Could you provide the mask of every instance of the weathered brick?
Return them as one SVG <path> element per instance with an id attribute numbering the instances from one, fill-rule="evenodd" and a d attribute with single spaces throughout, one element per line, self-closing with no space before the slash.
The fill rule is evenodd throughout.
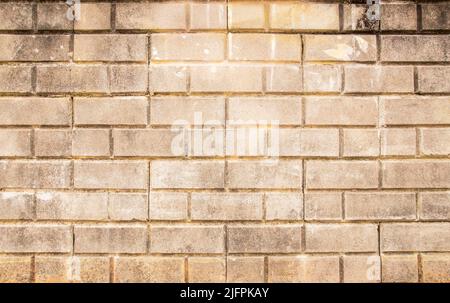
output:
<path id="1" fill-rule="evenodd" d="M 392 30 L 395 31 L 403 30 L 406 31 L 415 31 L 417 28 L 417 15 L 416 4 L 412 3 L 397 3 L 395 4 L 385 4 L 381 5 L 380 17 L 381 30 L 386 31 Z"/>
<path id="2" fill-rule="evenodd" d="M 255 257 L 240 257 L 228 256 L 227 261 L 227 282 L 236 283 L 259 283 L 264 282 L 264 257 L 257 256 Z"/>
<path id="3" fill-rule="evenodd" d="M 32 74 L 31 66 L 24 66 L 4 65 L 0 65 L 0 92 L 11 93 L 24 93 L 32 91 L 31 74 Z"/>
<path id="4" fill-rule="evenodd" d="M 423 66 L 418 68 L 418 88 L 419 92 L 432 93 L 446 93 L 450 92 L 450 83 L 446 80 L 450 78 L 450 68 L 447 66 Z M 450 49 L 450 42 L 448 48 L 446 49 Z M 450 55 L 448 54 L 445 56 L 450 57 Z"/>
<path id="5" fill-rule="evenodd" d="M 37 129 L 34 133 L 34 152 L 36 156 L 51 157 L 67 157 L 71 155 L 72 151 L 72 132 L 67 129 L 61 129 L 57 130 L 53 129 Z"/>
<path id="6" fill-rule="evenodd" d="M 424 192 L 419 194 L 419 208 L 419 218 L 422 220 L 448 220 L 450 217 L 450 192 Z"/>
<path id="7" fill-rule="evenodd" d="M 224 258 L 216 257 L 190 257 L 188 260 L 188 283 L 214 283 L 225 282 L 226 278 L 226 264 Z"/>
<path id="8" fill-rule="evenodd" d="M 126 65 L 112 65 L 110 68 L 110 88 L 111 92 L 115 93 L 136 92 L 147 92 L 148 88 L 148 70 L 147 65 L 139 64 L 140 65 L 128 64 Z"/>
<path id="9" fill-rule="evenodd" d="M 323 93 L 336 92 L 340 92 L 342 84 L 341 73 L 341 67 L 337 65 L 313 64 L 315 65 L 310 64 L 303 67 L 304 74 L 303 75 L 303 83 L 305 92 L 316 92 Z"/>
<path id="10" fill-rule="evenodd" d="M 111 27 L 111 3 L 80 3 L 81 15 L 80 13 L 79 20 L 75 19 L 74 24 L 74 30 L 109 30 Z"/>
<path id="11" fill-rule="evenodd" d="M 384 36 L 381 36 L 381 60 L 391 62 L 424 62 L 429 61 L 433 62 L 442 61 L 448 61 L 450 56 L 450 40 L 448 36 L 442 35 L 396 35 L 388 35 Z"/>
<path id="12" fill-rule="evenodd" d="M 368 8 L 366 1 L 360 1 L 359 3 L 365 3 L 363 4 L 345 4 L 344 2 L 343 9 L 343 13 L 342 17 L 343 21 L 343 30 L 348 31 L 374 31 L 379 30 L 380 26 L 380 20 L 371 20 L 367 17 L 367 13 L 369 13 Z M 354 1 L 353 2 L 357 3 L 359 2 Z"/>
<path id="13" fill-rule="evenodd" d="M 439 3 L 421 3 L 422 15 L 422 28 L 425 30 L 446 30 L 450 29 L 450 14 L 449 16 L 450 7 L 449 3 L 443 2 Z"/>
<path id="14" fill-rule="evenodd" d="M 228 24 L 231 29 L 261 29 L 265 27 L 265 12 L 264 3 L 252 2 L 230 2 L 228 5 Z"/>
<path id="15" fill-rule="evenodd" d="M 424 254 L 422 257 L 422 262 L 423 282 L 428 283 L 450 283 L 450 254 L 435 254 L 437 255 L 429 254 Z"/>
<path id="16" fill-rule="evenodd" d="M 187 218 L 188 214 L 188 194 L 180 192 L 150 192 L 150 205 L 149 216 L 151 220 L 183 220 Z"/>
<path id="17" fill-rule="evenodd" d="M 408 161 L 383 161 L 382 166 L 382 186 L 385 188 L 448 188 L 450 185 L 450 161 L 428 160 L 420 161 L 410 160 Z"/>
<path id="18" fill-rule="evenodd" d="M 39 30 L 71 30 L 73 27 L 73 21 L 66 17 L 69 10 L 69 6 L 64 3 L 37 3 L 37 26 Z"/>
<path id="19" fill-rule="evenodd" d="M 69 43 L 70 35 L 0 35 L 0 61 L 67 61 L 70 59 L 69 54 Z"/>
<path id="20" fill-rule="evenodd" d="M 32 21 L 32 3 L 10 2 L 0 3 L 0 30 L 31 30 L 33 26 Z"/>
<path id="21" fill-rule="evenodd" d="M 399 283 L 414 282 L 418 282 L 418 260 L 416 255 L 390 255 L 382 255 L 382 281 L 389 283 L 395 282 Z"/>
<path id="22" fill-rule="evenodd" d="M 381 155 L 387 156 L 394 155 L 401 155 L 405 156 L 407 155 L 411 156 L 416 154 L 416 130 L 412 128 L 387 128 L 381 130 L 381 150 L 380 148 Z"/>
<path id="23" fill-rule="evenodd" d="M 1 141 L 0 150 L 0 156 L 31 156 L 31 130 L 9 129 L 0 129 L 0 143 Z"/>
<path id="24" fill-rule="evenodd" d="M 340 220 L 342 217 L 342 194 L 338 192 L 310 192 L 305 194 L 304 202 L 305 204 L 305 220 Z"/>
<path id="25" fill-rule="evenodd" d="M 7 256 L 2 256 L 0 259 L 0 283 L 26 283 L 31 282 L 31 257 Z M 0 13 L 2 8 L 0 5 Z"/>
<path id="26" fill-rule="evenodd" d="M 339 156 L 339 133 L 337 129 L 279 129 L 278 133 L 279 139 L 274 143 L 279 145 L 279 155 L 282 156 Z"/>
<path id="27" fill-rule="evenodd" d="M 26 220 L 33 219 L 34 214 L 33 213 L 33 193 L 15 192 L 2 192 L 0 195 L 0 220 Z"/>
<path id="28" fill-rule="evenodd" d="M 378 156 L 380 151 L 380 131 L 376 129 L 345 129 L 343 132 L 343 155 L 346 156 Z"/>
<path id="29" fill-rule="evenodd" d="M 421 144 L 420 148 L 422 153 L 426 155 L 450 155 L 450 145 L 448 144 L 450 141 L 450 128 L 425 128 L 420 130 L 421 141 L 420 139 Z"/>
<path id="30" fill-rule="evenodd" d="M 72 135 L 72 154 L 75 156 L 110 156 L 110 134 L 109 130 L 103 129 L 74 129 Z"/>
<path id="31" fill-rule="evenodd" d="M 182 257 L 115 257 L 115 270 L 114 272 L 115 282 L 124 283 L 129 282 L 140 283 L 147 282 L 176 283 L 185 282 L 184 277 L 185 279 L 184 258 Z"/>
<path id="32" fill-rule="evenodd" d="M 381 265 L 380 256 L 376 255 L 348 255 L 343 257 L 344 281 L 346 283 L 373 283 L 381 281 Z"/>
<path id="33" fill-rule="evenodd" d="M 190 8 L 189 7 L 190 15 L 190 29 L 198 30 L 227 29 L 227 7 L 225 3 L 219 2 L 213 2 L 201 3 L 189 2 Z"/>
<path id="34" fill-rule="evenodd" d="M 109 193 L 108 198 L 108 210 L 109 218 L 113 220 L 124 221 L 145 221 L 148 217 L 148 194 L 132 193 Z"/>
<path id="35" fill-rule="evenodd" d="M 186 92 L 188 88 L 187 85 L 187 66 L 171 65 L 159 65 L 151 64 L 149 71 L 149 88 L 151 92 Z"/>
<path id="36" fill-rule="evenodd" d="M 280 92 L 284 93 L 289 92 L 303 92 L 303 81 L 302 70 L 299 65 L 287 64 L 280 65 L 276 65 L 270 66 L 265 69 L 265 87 L 268 92 Z"/>
<path id="37" fill-rule="evenodd" d="M 266 213 L 265 220 L 300 220 L 303 216 L 303 201 L 301 193 L 268 193 L 265 195 Z"/>

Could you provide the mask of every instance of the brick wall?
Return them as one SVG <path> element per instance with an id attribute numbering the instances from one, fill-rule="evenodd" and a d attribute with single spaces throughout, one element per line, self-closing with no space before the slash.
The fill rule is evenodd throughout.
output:
<path id="1" fill-rule="evenodd" d="M 369 21 L 365 1 L 233 1 L 83 2 L 74 22 L 67 17 L 68 6 L 64 2 L 0 1 L 0 282 L 185 282 L 437 282 L 450 281 L 450 6 L 449 1 L 383 1 L 380 21 Z M 261 138 L 262 150 L 248 152 L 245 140 L 227 137 L 236 128 L 252 130 L 257 123 L 258 133 L 246 133 L 250 140 Z M 216 134 L 211 154 L 194 149 L 191 138 L 206 131 Z M 173 131 L 180 119 L 185 122 L 182 140 Z M 261 125 L 261 120 L 277 121 L 277 127 Z M 266 154 L 273 147 L 277 157 Z M 174 143 L 180 141 L 175 154 Z"/>

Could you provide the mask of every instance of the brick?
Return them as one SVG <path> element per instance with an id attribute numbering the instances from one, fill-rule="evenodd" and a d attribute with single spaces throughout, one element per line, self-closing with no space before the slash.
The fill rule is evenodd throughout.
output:
<path id="1" fill-rule="evenodd" d="M 0 156 L 4 157 L 13 156 L 31 156 L 31 130 L 9 129 L 0 129 L 0 142 L 2 142 L 0 146 Z"/>
<path id="2" fill-rule="evenodd" d="M 376 125 L 378 120 L 377 98 L 368 97 L 309 97 L 304 98 L 305 106 L 305 124 L 310 125 Z"/>
<path id="3" fill-rule="evenodd" d="M 369 61 L 376 61 L 377 57 L 377 46 L 376 37 L 372 35 L 304 35 L 305 50 L 304 51 L 305 61 L 358 61 L 362 62 Z"/>
<path id="4" fill-rule="evenodd" d="M 157 160 L 151 162 L 151 188 L 224 188 L 224 161 L 214 161 L 208 160 L 202 161 L 188 160 L 190 161 L 180 160 L 169 161 Z"/>
<path id="5" fill-rule="evenodd" d="M 154 282 L 166 283 L 170 282 L 175 283 L 185 282 L 184 258 L 182 257 L 115 257 L 115 273 L 114 271 L 115 282 L 122 283 L 135 282 L 133 283 Z"/>
<path id="6" fill-rule="evenodd" d="M 188 279 L 189 283 L 216 283 L 220 282 L 224 283 L 226 279 L 226 266 L 224 258 L 214 257 L 192 257 L 188 259 Z"/>
<path id="7" fill-rule="evenodd" d="M 344 141 L 343 154 L 345 156 L 378 156 L 380 152 L 380 131 L 376 129 L 345 129 L 343 132 L 343 143 Z"/>
<path id="8" fill-rule="evenodd" d="M 270 29 L 293 30 L 310 30 L 331 31 L 335 31 L 339 30 L 339 9 L 338 4 L 312 3 L 286 3 L 270 3 Z"/>
<path id="9" fill-rule="evenodd" d="M 446 124 L 450 123 L 450 99 L 447 97 L 414 97 L 407 96 L 403 97 L 380 97 L 380 115 L 381 119 L 380 123 L 383 125 L 403 125 L 426 124 Z"/>
<path id="10" fill-rule="evenodd" d="M 116 93 L 122 93 L 129 92 L 133 93 L 138 92 L 148 92 L 148 72 L 147 65 L 138 64 L 134 65 L 130 64 L 131 65 L 114 65 L 110 66 L 110 88 L 111 92 Z"/>
<path id="11" fill-rule="evenodd" d="M 33 209 L 34 205 L 33 200 L 33 193 L 15 192 L 2 192 L 0 195 L 0 220 L 26 220 L 33 219 Z"/>
<path id="12" fill-rule="evenodd" d="M 218 33 L 195 33 L 187 34 L 167 33 L 151 34 L 151 60 L 156 61 L 162 60 L 185 61 L 193 60 L 206 61 L 220 61 L 224 60 L 225 54 L 225 45 L 226 35 Z"/>
<path id="13" fill-rule="evenodd" d="M 109 130 L 103 129 L 74 129 L 72 136 L 72 154 L 75 156 L 110 156 L 110 134 Z"/>
<path id="14" fill-rule="evenodd" d="M 150 233 L 150 252 L 155 253 L 223 253 L 225 248 L 224 229 L 222 225 L 182 225 L 160 226 L 152 225 Z"/>
<path id="15" fill-rule="evenodd" d="M 147 30 L 154 29 L 152 30 L 175 29 L 186 29 L 186 7 L 184 3 L 150 3 L 118 3 L 116 6 L 116 29 L 132 29 Z"/>
<path id="16" fill-rule="evenodd" d="M 43 161 L 22 160 L 18 161 L 0 161 L 0 188 L 7 188 L 68 188 L 70 185 L 70 178 L 71 172 L 70 161 Z"/>
<path id="17" fill-rule="evenodd" d="M 154 65 L 154 64 L 150 66 L 149 73 L 150 71 L 149 80 L 149 88 L 151 92 L 185 92 L 188 90 L 187 83 L 187 66 L 167 65 Z"/>
<path id="18" fill-rule="evenodd" d="M 375 220 L 379 221 L 386 220 L 412 220 L 416 219 L 416 202 L 415 193 L 391 193 L 378 193 L 380 192 L 369 193 L 347 192 L 345 195 L 345 218 L 348 220 Z"/>
<path id="19" fill-rule="evenodd" d="M 348 255 L 343 257 L 344 283 L 373 283 L 381 281 L 381 263 L 379 255 L 360 255 Z"/>
<path id="20" fill-rule="evenodd" d="M 418 282 L 418 260 L 416 255 L 382 255 L 382 281 L 389 283 L 395 282 L 400 283 L 405 283 Z"/>
<path id="21" fill-rule="evenodd" d="M 392 30 L 395 31 L 410 31 L 408 30 L 415 31 L 417 28 L 417 15 L 416 4 L 412 3 L 399 3 L 397 4 L 387 4 L 381 5 L 381 9 L 380 13 L 381 17 L 381 30 L 386 31 Z"/>
<path id="22" fill-rule="evenodd" d="M 218 2 L 206 3 L 195 3 L 191 2 L 187 4 L 190 5 L 190 29 L 199 30 L 205 30 L 220 29 L 225 30 L 227 27 L 227 7 L 225 3 Z"/>
<path id="23" fill-rule="evenodd" d="M 241 33 L 237 33 L 228 35 L 229 55 L 229 60 L 241 60 L 245 61 L 252 60 L 279 61 L 301 61 L 301 40 L 299 35 L 289 34 L 263 34 Z"/>
<path id="24" fill-rule="evenodd" d="M 225 152 L 227 156 L 271 156 L 278 157 L 278 127 L 277 129 L 278 124 L 269 122 L 260 121 L 260 123 L 245 124 L 243 121 L 241 125 L 233 125 L 241 121 L 234 121 L 226 120 L 229 124 L 223 131 L 225 134 Z M 216 138 L 217 142 L 221 142 L 221 134 L 218 130 L 216 133 Z M 216 154 L 220 155 L 221 148 L 220 144 L 217 144 Z M 268 142 L 269 130 L 273 136 L 273 142 Z M 247 121 L 247 123 L 251 123 L 251 121 Z"/>
<path id="25" fill-rule="evenodd" d="M 450 217 L 450 192 L 424 192 L 419 194 L 419 199 L 418 197 L 419 205 L 418 207 L 419 211 L 419 218 L 422 220 L 448 220 Z"/>
<path id="26" fill-rule="evenodd" d="M 242 193 L 192 193 L 190 205 L 191 205 L 191 220 L 261 220 L 263 216 L 262 199 L 262 194 Z"/>
<path id="27" fill-rule="evenodd" d="M 11 93 L 24 93 L 32 91 L 31 74 L 31 66 L 24 66 L 4 65 L 0 65 L 0 92 Z"/>
<path id="28" fill-rule="evenodd" d="M 94 98 L 76 97 L 74 100 L 74 123 L 77 125 L 147 125 L 147 112 L 148 100 L 144 97 L 132 97 Z"/>
<path id="29" fill-rule="evenodd" d="M 302 70 L 299 65 L 284 64 L 282 65 L 275 65 L 267 67 L 265 71 L 266 78 L 265 85 L 267 92 L 303 92 L 303 79 Z"/>
<path id="30" fill-rule="evenodd" d="M 32 21 L 32 3 L 9 2 L 7 3 L 0 3 L 0 30 L 31 30 L 33 26 Z"/>
<path id="31" fill-rule="evenodd" d="M 246 188 L 256 188 L 260 189 L 267 188 L 283 188 L 300 189 L 302 186 L 302 163 L 298 160 L 278 160 L 276 163 L 260 161 L 249 161 L 229 160 L 228 165 L 227 184 L 229 188 L 245 189 Z"/>
<path id="32" fill-rule="evenodd" d="M 263 3 L 247 2 L 230 2 L 228 5 L 228 24 L 231 29 L 261 29 L 265 27 L 265 9 Z"/>
<path id="33" fill-rule="evenodd" d="M 339 224 L 306 224 L 306 252 L 378 252 L 378 238 L 377 225 L 373 224 Z"/>
<path id="34" fill-rule="evenodd" d="M 79 20 L 74 20 L 74 30 L 109 30 L 111 27 L 111 3 L 80 3 L 81 15 L 80 13 Z"/>
<path id="35" fill-rule="evenodd" d="M 148 183 L 148 165 L 146 161 L 75 161 L 74 168 L 74 184 L 75 188 L 103 188 L 126 189 L 147 189 Z"/>
<path id="36" fill-rule="evenodd" d="M 55 129 L 36 129 L 34 135 L 34 152 L 36 156 L 47 157 L 69 157 L 72 153 L 72 131 L 65 129 L 53 130 Z"/>
<path id="37" fill-rule="evenodd" d="M 67 225 L 56 225 L 58 224 L 48 225 L 28 224 L 26 225 L 0 225 L 0 251 L 10 253 L 24 253 L 28 252 L 39 253 L 49 252 L 56 253 L 67 253 L 72 251 L 72 237 L 71 226 Z"/>
<path id="38" fill-rule="evenodd" d="M 132 193 L 109 193 L 108 198 L 108 212 L 110 220 L 127 221 L 145 221 L 148 217 L 148 194 Z"/>
<path id="39" fill-rule="evenodd" d="M 31 257 L 5 256 L 0 257 L 0 283 L 26 283 L 31 282 Z M 0 5 L 0 13 L 2 8 Z"/>
<path id="40" fill-rule="evenodd" d="M 304 200 L 305 206 L 305 220 L 340 220 L 342 217 L 342 194 L 338 192 L 310 192 L 305 194 Z"/>
<path id="41" fill-rule="evenodd" d="M 382 166 L 382 186 L 385 188 L 446 188 L 450 186 L 450 162 L 446 161 L 427 160 L 419 161 L 410 160 L 408 161 L 383 161 Z"/>
<path id="42" fill-rule="evenodd" d="M 0 35 L 0 61 L 69 61 L 69 43 L 70 35 Z"/>
<path id="43" fill-rule="evenodd" d="M 232 64 L 224 66 L 222 65 L 211 65 L 201 65 L 191 66 L 191 85 L 190 87 L 192 92 L 258 92 L 262 90 L 262 67 L 257 65 L 240 65 Z M 235 81 L 238 77 L 241 81 Z"/>
<path id="44" fill-rule="evenodd" d="M 380 21 L 376 20 L 369 20 L 367 16 L 368 6 L 364 0 L 364 4 L 343 4 L 343 13 L 342 17 L 343 21 L 343 30 L 348 31 L 374 31 L 379 30 L 380 26 Z"/>
<path id="45" fill-rule="evenodd" d="M 69 30 L 73 29 L 73 22 L 67 16 L 69 10 L 69 6 L 64 3 L 37 3 L 37 26 L 39 30 Z"/>
<path id="46" fill-rule="evenodd" d="M 446 93 L 450 92 L 450 85 L 447 80 L 450 76 L 450 68 L 446 66 L 425 66 L 421 67 L 418 67 L 418 88 L 419 92 L 432 93 Z M 448 53 L 446 56 L 449 57 Z"/>
<path id="47" fill-rule="evenodd" d="M 345 80 L 345 93 L 382 93 L 386 92 L 395 93 L 414 93 L 414 85 L 413 66 L 344 66 Z"/>
<path id="48" fill-rule="evenodd" d="M 441 3 L 425 3 L 421 4 L 422 14 L 422 28 L 425 30 L 446 30 L 450 29 L 450 21 L 449 10 L 450 8 L 448 3 L 443 2 Z"/>
<path id="49" fill-rule="evenodd" d="M 412 128 L 387 128 L 381 130 L 381 155 L 388 156 L 394 155 L 405 156 L 412 156 L 416 154 L 416 130 Z"/>
<path id="50" fill-rule="evenodd" d="M 447 61 L 450 54 L 449 48 L 450 46 L 450 39 L 444 35 L 440 36 L 436 35 L 404 35 L 406 36 L 398 35 L 389 35 L 385 36 L 381 36 L 381 60 L 391 62 L 428 62 Z"/>
<path id="51" fill-rule="evenodd" d="M 450 223 L 394 223 L 390 224 L 386 223 L 381 225 L 381 251 L 388 252 L 437 251 L 450 251 Z"/>
<path id="52" fill-rule="evenodd" d="M 39 220 L 108 220 L 108 210 L 107 208 L 108 202 L 106 193 L 87 193 L 65 192 L 40 192 L 36 194 L 36 215 Z"/>
<path id="53" fill-rule="evenodd" d="M 339 274 L 339 258 L 335 256 L 307 256 L 303 255 L 301 256 L 270 256 L 268 259 L 268 281 L 274 283 L 297 282 L 313 283 L 316 282 L 332 282 L 336 283 L 340 281 Z"/>
<path id="54" fill-rule="evenodd" d="M 304 73 L 303 77 L 304 89 L 305 92 L 340 92 L 342 84 L 341 75 L 341 67 L 336 65 L 327 65 L 323 64 L 319 65 L 317 64 L 315 65 L 306 65 L 303 67 Z"/>
<path id="55" fill-rule="evenodd" d="M 227 282 L 234 283 L 260 283 L 264 282 L 264 257 L 257 256 L 255 257 L 241 257 L 227 256 Z"/>
<path id="56" fill-rule="evenodd" d="M 228 226 L 228 251 L 232 253 L 285 253 L 300 252 L 301 248 L 301 234 L 302 226 L 291 224 L 289 225 L 254 225 L 232 226 Z"/>
<path id="57" fill-rule="evenodd" d="M 425 254 L 422 257 L 423 282 L 428 283 L 450 283 L 450 254 L 437 255 Z"/>
<path id="58" fill-rule="evenodd" d="M 2 97 L 0 100 L 0 125 L 70 125 L 71 121 L 70 106 L 70 102 L 69 98 L 51 98 L 31 97 L 27 98 L 23 97 Z"/>
<path id="59" fill-rule="evenodd" d="M 339 133 L 337 129 L 279 129 L 278 132 L 279 139 L 274 143 L 279 145 L 279 156 L 322 156 L 324 157 L 329 156 L 339 156 Z"/>
<path id="60" fill-rule="evenodd" d="M 150 216 L 149 216 L 151 220 L 183 220 L 187 219 L 188 213 L 187 209 L 188 205 L 188 194 L 180 192 L 151 192 L 150 195 Z"/>
<path id="61" fill-rule="evenodd" d="M 422 153 L 426 155 L 450 155 L 450 147 L 448 143 L 450 140 L 450 129 L 446 128 L 425 128 L 420 130 L 420 134 L 421 138 L 420 142 L 421 144 L 420 148 Z"/>
<path id="62" fill-rule="evenodd" d="M 117 225 L 113 226 L 87 225 L 75 226 L 74 231 L 74 235 L 75 239 L 74 244 L 74 252 L 79 253 L 127 253 L 132 254 L 141 253 L 145 253 L 147 249 L 147 227 L 139 225 Z"/>
<path id="63" fill-rule="evenodd" d="M 265 193 L 266 214 L 265 219 L 268 220 L 299 220 L 303 218 L 303 201 L 301 193 Z"/>
<path id="64" fill-rule="evenodd" d="M 355 188 L 378 188 L 378 164 L 374 161 L 328 161 L 312 160 L 306 162 L 306 187 L 319 189 L 334 188 L 352 189 Z"/>

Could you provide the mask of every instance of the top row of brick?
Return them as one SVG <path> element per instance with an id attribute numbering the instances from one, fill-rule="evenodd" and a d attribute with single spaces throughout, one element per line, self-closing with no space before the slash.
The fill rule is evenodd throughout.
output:
<path id="1" fill-rule="evenodd" d="M 380 30 L 387 31 L 446 30 L 450 30 L 450 2 L 421 3 L 418 10 L 416 3 L 395 3 L 383 4 L 381 10 L 381 21 L 369 21 L 366 16 L 367 5 L 359 5 L 343 4 L 342 23 L 340 20 L 339 3 L 289 2 L 229 2 L 210 2 L 206 3 L 185 1 L 187 2 L 120 2 L 116 4 L 106 3 L 81 3 L 80 20 L 70 21 L 67 17 L 68 6 L 64 3 L 38 3 L 36 9 L 36 19 L 33 23 L 33 3 L 7 2 L 0 3 L 0 30 L 143 30 L 152 30 L 156 31 L 173 30 L 258 30 L 285 31 L 361 31 Z M 418 13 L 422 16 L 418 23 Z"/>

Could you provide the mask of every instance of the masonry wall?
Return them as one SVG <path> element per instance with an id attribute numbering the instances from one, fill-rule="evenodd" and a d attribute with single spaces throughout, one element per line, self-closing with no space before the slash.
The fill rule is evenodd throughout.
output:
<path id="1" fill-rule="evenodd" d="M 0 1 L 0 282 L 419 282 L 450 282 L 450 1 L 383 1 L 380 21 L 369 21 L 365 1 L 230 1 L 82 2 L 80 20 L 70 21 L 67 17 L 68 6 L 64 2 Z M 251 152 L 235 150 L 232 146 L 246 145 L 245 140 L 233 142 L 226 134 L 237 127 L 252 128 L 229 122 L 279 121 L 279 130 L 276 142 L 272 127 L 259 126 L 263 149 Z M 192 140 L 182 141 L 174 155 L 174 122 L 182 120 L 191 126 L 185 133 L 188 139 L 201 129 L 222 131 L 210 154 L 193 149 Z M 278 147 L 279 157 L 274 160 L 266 155 L 272 144 Z"/>

